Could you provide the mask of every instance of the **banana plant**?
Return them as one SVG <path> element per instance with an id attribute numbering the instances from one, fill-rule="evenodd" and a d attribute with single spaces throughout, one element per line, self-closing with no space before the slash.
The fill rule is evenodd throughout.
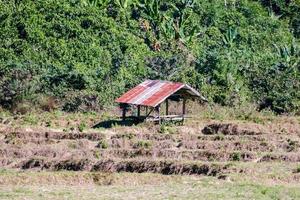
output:
<path id="1" fill-rule="evenodd" d="M 231 47 L 233 46 L 236 39 L 238 35 L 238 31 L 236 27 L 229 27 L 225 34 L 223 34 L 223 42 L 226 46 Z"/>
<path id="2" fill-rule="evenodd" d="M 277 55 L 284 60 L 286 65 L 293 67 L 299 65 L 300 59 L 300 49 L 298 45 L 293 41 L 289 46 L 287 45 L 279 46 L 275 44 L 273 45 L 275 48 L 277 52 Z"/>
<path id="3" fill-rule="evenodd" d="M 183 43 L 191 41 L 192 37 L 195 36 L 197 28 L 196 26 L 193 26 L 192 29 L 189 29 L 190 25 L 187 23 L 190 22 L 190 18 L 193 12 L 191 8 L 193 8 L 194 4 L 194 0 L 181 0 L 178 5 L 176 5 L 172 4 L 172 6 L 178 14 L 178 16 L 174 21 L 173 25 L 175 33 L 175 39 L 180 39 Z"/>
<path id="4" fill-rule="evenodd" d="M 287 61 L 289 61 L 291 56 L 297 56 L 299 53 L 300 52 L 298 46 L 297 47 L 296 43 L 291 43 L 290 47 L 286 45 L 282 46 L 280 46 L 280 47 L 275 44 L 274 45 L 276 49 L 279 56 L 283 58 Z"/>
<path id="5" fill-rule="evenodd" d="M 181 0 L 177 3 L 180 5 L 181 9 L 191 8 L 194 7 L 195 1 L 193 0 Z"/>
<path id="6" fill-rule="evenodd" d="M 81 0 L 81 4 L 84 6 L 99 7 L 97 8 L 103 9 L 103 8 L 107 7 L 107 6 L 110 1 L 111 0 Z"/>
<path id="7" fill-rule="evenodd" d="M 135 0 L 114 0 L 114 1 L 119 8 L 123 11 L 126 11 L 131 4 L 135 3 Z"/>
<path id="8" fill-rule="evenodd" d="M 187 31 L 188 27 L 189 27 L 188 23 L 190 15 L 191 14 L 184 13 L 180 16 L 179 20 L 176 21 L 176 23 L 174 23 L 174 27 L 176 32 L 177 38 L 175 39 L 181 39 L 183 42 L 190 41 L 195 34 L 196 28 L 196 26 L 195 26 L 189 31 Z"/>
<path id="9" fill-rule="evenodd" d="M 166 17 L 161 26 L 161 28 L 162 32 L 166 38 L 171 39 L 175 39 L 176 35 L 176 34 L 174 26 L 174 19 L 170 17 Z"/>
<path id="10" fill-rule="evenodd" d="M 275 12 L 270 9 L 268 9 L 268 11 L 269 17 L 273 19 L 274 20 L 278 20 L 283 16 L 281 15 L 277 15 L 274 13 Z"/>
<path id="11" fill-rule="evenodd" d="M 160 11 L 159 9 L 160 5 L 159 0 L 139 0 L 139 7 L 143 9 L 146 15 L 151 22 L 154 26 L 158 26 L 163 20 L 163 15 Z"/>

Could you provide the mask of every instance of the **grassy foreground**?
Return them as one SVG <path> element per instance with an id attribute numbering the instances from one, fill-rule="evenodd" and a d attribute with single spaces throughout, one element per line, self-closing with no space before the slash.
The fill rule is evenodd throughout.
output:
<path id="1" fill-rule="evenodd" d="M 136 199 L 237 199 L 300 199 L 300 193 L 299 174 L 293 171 L 298 164 L 271 163 L 273 164 L 261 163 L 248 163 L 244 164 L 236 163 L 239 170 L 247 170 L 252 173 L 242 175 L 234 172 L 224 179 L 214 177 L 202 176 L 192 176 L 166 175 L 147 173 L 112 173 L 90 172 L 72 172 L 68 171 L 50 172 L 43 171 L 39 172 L 33 171 L 26 171 L 2 170 L 0 173 L 0 199 L 31 199 L 35 200 L 40 199 Z"/>

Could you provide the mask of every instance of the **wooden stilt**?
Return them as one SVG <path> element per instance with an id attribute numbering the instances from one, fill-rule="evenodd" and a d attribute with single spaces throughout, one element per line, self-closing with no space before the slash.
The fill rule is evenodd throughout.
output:
<path id="1" fill-rule="evenodd" d="M 137 117 L 140 118 L 140 112 L 141 106 L 139 104 L 137 107 Z"/>
<path id="2" fill-rule="evenodd" d="M 161 124 L 160 110 L 160 106 L 159 104 L 157 108 L 158 114 L 159 124 Z"/>
<path id="3" fill-rule="evenodd" d="M 166 99 L 166 115 L 170 114 L 169 113 L 169 106 L 168 99 Z"/>
<path id="4" fill-rule="evenodd" d="M 126 110 L 125 105 L 122 109 L 122 120 L 125 121 L 126 117 Z"/>
<path id="5" fill-rule="evenodd" d="M 148 114 L 148 107 L 146 107 L 147 109 L 145 117 L 146 121 L 147 119 L 150 115 L 156 108 L 152 107 L 151 106 L 150 110 Z"/>
<path id="6" fill-rule="evenodd" d="M 183 125 L 184 121 L 186 113 L 186 99 L 184 96 L 183 100 L 182 113 L 182 123 Z"/>

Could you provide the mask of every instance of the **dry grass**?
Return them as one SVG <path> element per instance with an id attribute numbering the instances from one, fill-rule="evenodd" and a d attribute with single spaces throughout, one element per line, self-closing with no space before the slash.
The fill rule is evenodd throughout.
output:
<path id="1" fill-rule="evenodd" d="M 212 161 L 216 162 L 239 161 L 268 162 L 276 161 L 295 162 L 300 162 L 300 141 L 299 137 L 300 133 L 300 127 L 298 123 L 290 119 L 291 120 L 279 121 L 275 124 L 258 124 L 251 122 L 244 122 L 236 121 L 226 122 L 212 121 L 207 123 L 182 126 L 169 126 L 162 132 L 161 127 L 152 125 L 128 127 L 117 126 L 107 130 L 71 131 L 69 132 L 57 129 L 55 130 L 48 128 L 21 128 L 4 125 L 0 132 L 0 144 L 1 166 L 25 168 L 38 167 L 46 169 L 92 169 L 99 159 L 133 159 L 138 160 L 142 158 L 147 160 L 170 159 L 176 161 L 192 160 L 197 161 Z M 76 160 L 87 160 L 82 164 L 77 162 Z M 61 162 L 62 167 L 56 167 Z M 31 161 L 38 159 L 38 163 Z M 65 166 L 68 159 L 70 163 Z M 77 164 L 85 166 L 76 166 Z"/>
<path id="2" fill-rule="evenodd" d="M 294 181 L 287 182 L 288 180 L 278 182 L 277 180 L 270 178 L 275 171 L 280 172 L 283 170 L 290 171 L 281 164 L 275 165 L 274 170 L 270 172 L 267 165 L 260 165 L 261 171 L 267 173 L 262 177 L 258 176 L 254 178 L 250 175 L 244 178 L 234 174 L 224 180 L 212 177 L 194 176 L 168 176 L 157 174 L 146 173 L 142 174 L 129 173 L 115 173 L 111 174 L 101 173 L 79 172 L 17 172 L 11 171 L 1 172 L 0 181 L 0 199 L 30 199 L 34 200 L 43 199 L 136 199 L 213 199 L 299 199 L 300 195 L 299 184 Z M 249 169 L 258 168 L 258 166 L 241 166 Z M 285 174 L 281 176 L 287 176 L 287 172 Z M 269 178 L 266 181 L 265 177 Z"/>
<path id="3" fill-rule="evenodd" d="M 190 103 L 188 108 L 195 117 L 187 121 L 184 126 L 176 126 L 168 123 L 160 126 L 149 123 L 144 123 L 129 127 L 125 126 L 115 125 L 108 129 L 92 127 L 101 121 L 113 119 L 114 115 L 106 113 L 69 114 L 58 112 L 12 116 L 8 113 L 0 114 L 0 174 L 0 199 L 158 199 L 300 199 L 300 173 L 298 173 L 300 158 L 300 122 L 299 117 L 291 116 L 275 116 L 271 113 L 257 113 L 252 107 L 240 109 L 211 106 L 196 107 Z M 174 110 L 181 108 L 170 106 Z"/>

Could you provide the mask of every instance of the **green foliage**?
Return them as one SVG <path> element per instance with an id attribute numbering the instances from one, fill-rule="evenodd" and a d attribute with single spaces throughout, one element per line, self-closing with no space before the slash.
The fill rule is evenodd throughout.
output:
<path id="1" fill-rule="evenodd" d="M 29 115 L 25 115 L 24 119 L 23 122 L 24 120 L 24 125 L 37 125 L 39 120 L 37 116 L 33 114 L 27 114 Z"/>
<path id="2" fill-rule="evenodd" d="M 111 0 L 81 0 L 82 7 L 83 6 L 87 6 L 96 7 L 102 9 L 106 7 L 110 1 Z"/>
<path id="3" fill-rule="evenodd" d="M 17 63 L 11 64 L 13 63 L 8 63 L 7 65 L 1 66 L 0 71 L 0 105 L 6 108 L 12 109 L 17 106 L 18 103 L 25 99 L 27 95 L 35 92 L 38 88 L 37 80 L 35 76 L 38 67 L 33 65 L 30 63 Z"/>
<path id="4" fill-rule="evenodd" d="M 114 1 L 118 6 L 120 9 L 125 10 L 131 5 L 129 4 L 132 4 L 134 0 L 114 0 Z"/>
<path id="5" fill-rule="evenodd" d="M 97 94 L 90 92 L 83 91 L 79 91 L 77 92 L 70 92 L 66 93 L 65 97 L 65 102 L 62 107 L 63 110 L 69 112 L 78 112 L 95 111 L 99 110 L 101 108 L 100 103 L 101 105 L 100 97 L 97 96 Z"/>
<path id="6" fill-rule="evenodd" d="M 165 133 L 169 132 L 168 131 L 168 126 L 167 126 L 164 124 L 163 123 L 160 127 L 160 128 L 159 132 L 164 134 Z"/>
<path id="7" fill-rule="evenodd" d="M 102 139 L 103 140 L 100 140 L 96 147 L 99 148 L 103 149 L 107 149 L 109 145 L 108 144 L 106 140 Z"/>
<path id="8" fill-rule="evenodd" d="M 229 28 L 224 35 L 223 38 L 224 45 L 229 46 L 227 47 L 232 47 L 234 45 L 234 41 L 237 37 L 238 34 L 237 29 L 238 28 L 234 28 L 230 27 Z"/>
<path id="9" fill-rule="evenodd" d="M 239 152 L 234 152 L 232 155 L 232 160 L 235 161 L 239 161 L 243 158 L 241 158 L 241 153 Z"/>
<path id="10" fill-rule="evenodd" d="M 291 1 L 277 0 L 260 0 L 263 6 L 264 6 L 268 9 L 271 16 L 275 16 L 279 18 L 279 19 L 283 19 L 287 20 L 288 23 L 294 34 L 297 38 L 300 38 L 300 1 L 298 0 Z"/>
<path id="11" fill-rule="evenodd" d="M 239 106 L 249 102 L 257 104 L 260 109 L 270 109 L 278 113 L 299 112 L 300 104 L 299 23 L 299 1 L 264 0 L 256 1 L 229 1 L 171 0 L 167 1 L 149 0 L 74 0 L 70 1 L 38 0 L 13 1 L 0 0 L 0 106 L 12 110 L 22 103 L 35 104 L 36 99 L 46 96 L 58 101 L 58 108 L 67 111 L 96 111 L 112 103 L 115 98 L 144 79 L 163 79 L 185 82 L 198 89 L 212 102 L 228 106 Z"/>
<path id="12" fill-rule="evenodd" d="M 139 141 L 137 141 L 135 145 L 134 143 L 134 147 L 137 148 L 142 148 L 149 149 L 152 145 L 153 144 L 149 141 L 141 140 Z"/>
<path id="13" fill-rule="evenodd" d="M 293 151 L 299 148 L 299 144 L 298 141 L 293 141 L 295 140 L 288 139 L 287 141 L 288 145 L 287 149 L 288 147 L 288 151 Z"/>
<path id="14" fill-rule="evenodd" d="M 83 122 L 81 122 L 78 126 L 78 130 L 81 132 L 83 132 L 83 130 L 88 126 Z"/>
<path id="15" fill-rule="evenodd" d="M 160 1 L 158 0 L 142 0 L 138 1 L 140 2 L 139 6 L 143 9 L 145 14 L 145 18 L 146 18 L 151 21 L 154 26 L 158 26 L 162 21 L 163 20 L 163 16 L 160 10 Z"/>
<path id="16" fill-rule="evenodd" d="M 225 139 L 225 135 L 223 134 L 219 134 L 215 136 L 214 140 L 219 141 L 223 141 Z"/>
<path id="17" fill-rule="evenodd" d="M 159 132 L 165 134 L 173 134 L 177 133 L 177 130 L 175 126 L 174 128 L 174 122 L 162 122 L 162 123 L 159 128 Z"/>

